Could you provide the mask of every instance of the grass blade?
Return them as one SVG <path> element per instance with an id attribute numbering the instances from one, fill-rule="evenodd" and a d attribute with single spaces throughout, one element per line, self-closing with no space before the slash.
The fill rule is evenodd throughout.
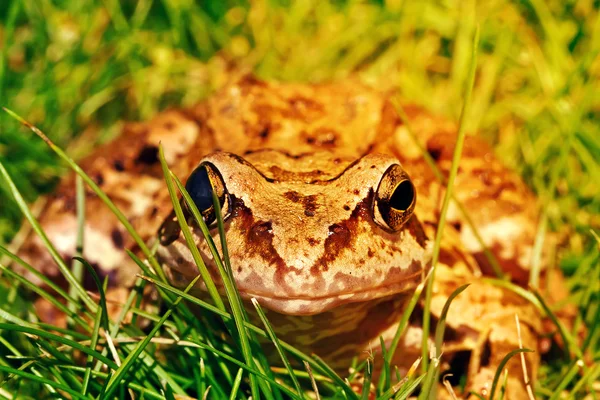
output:
<path id="1" fill-rule="evenodd" d="M 118 367 L 114 362 L 103 355 L 92 349 L 75 341 L 38 329 L 25 326 L 21 326 L 14 324 L 0 323 L 0 330 L 5 330 L 19 332 L 42 337 L 48 340 L 58 342 L 89 355 L 102 362 L 110 368 L 115 369 Z"/>
<path id="2" fill-rule="evenodd" d="M 398 327 L 390 345 L 389 349 L 387 349 L 385 363 L 390 365 L 397 348 L 409 322 L 409 319 L 423 291 L 425 286 L 431 278 L 431 271 L 417 287 L 404 311 L 401 319 L 398 324 Z M 386 371 L 385 368 L 379 379 L 378 386 L 378 391 L 383 392 L 385 387 L 385 383 L 390 381 L 391 377 L 385 375 Z"/>
<path id="3" fill-rule="evenodd" d="M 500 377 L 505 366 L 512 357 L 520 353 L 524 353 L 533 352 L 533 350 L 524 348 L 522 349 L 516 349 L 508 353 L 502 360 L 499 364 L 494 376 L 489 398 L 490 400 L 494 400 L 496 390 Z"/>
<path id="4" fill-rule="evenodd" d="M 368 400 L 370 396 L 371 392 L 371 385 L 373 370 L 373 366 L 371 363 L 371 359 L 367 359 L 367 366 L 366 371 L 364 375 L 363 388 L 362 386 L 361 399 L 364 400 Z"/>
<path id="5" fill-rule="evenodd" d="M 555 315 L 547 304 L 543 297 L 536 288 L 530 287 L 530 290 L 534 295 L 539 302 L 546 314 L 552 321 L 557 328 L 562 340 L 563 351 L 563 355 L 566 361 L 571 361 L 571 350 L 575 350 L 577 358 L 583 358 L 583 356 L 580 349 L 576 346 L 574 341 L 570 334 L 556 315 Z"/>
<path id="6" fill-rule="evenodd" d="M 100 298 L 101 316 L 101 326 L 104 330 L 108 332 L 108 313 L 106 303 L 106 298 L 104 288 L 94 268 L 86 260 L 81 257 L 73 257 L 73 259 L 85 266 L 92 278 L 97 287 Z"/>
<path id="7" fill-rule="evenodd" d="M 76 176 L 76 203 L 77 225 L 76 245 L 75 256 L 82 257 L 84 249 L 85 219 L 85 189 L 83 183 L 83 181 L 80 176 Z M 83 267 L 81 263 L 76 260 L 72 260 L 71 267 L 73 275 L 81 285 L 83 281 Z M 73 298 L 77 299 L 77 290 L 74 286 L 69 286 L 69 293 Z M 76 307 L 76 303 L 69 303 L 69 307 L 73 312 Z M 69 321 L 69 325 L 73 322 Z"/>
<path id="8" fill-rule="evenodd" d="M 303 392 L 302 393 L 301 387 L 295 375 L 291 365 L 280 344 L 279 340 L 276 335 L 273 329 L 260 305 L 256 299 L 252 298 L 251 300 L 259 316 L 265 327 L 266 332 L 268 333 L 269 337 L 276 348 L 284 365 L 288 372 L 289 376 L 293 383 L 295 388 L 298 395 L 301 396 Z"/>
<path id="9" fill-rule="evenodd" d="M 469 284 L 464 284 L 453 291 L 452 293 L 448 298 L 443 307 L 436 329 L 435 337 L 436 353 L 436 358 L 440 358 L 442 353 L 442 349 L 445 329 L 445 324 L 448 312 L 451 304 L 456 297 L 471 285 Z"/>
<path id="10" fill-rule="evenodd" d="M 435 399 L 437 386 L 436 386 L 437 378 L 439 374 L 439 367 L 440 361 L 438 357 L 433 357 L 426 373 L 425 376 L 420 395 L 419 395 L 418 399 L 421 400 Z"/>
<path id="11" fill-rule="evenodd" d="M 243 369 L 239 368 L 234 381 L 229 399 L 233 400 L 237 399 L 237 395 L 241 381 L 243 374 Z"/>
<path id="12" fill-rule="evenodd" d="M 553 390 L 553 394 L 549 400 L 558 400 L 562 396 L 564 391 L 573 380 L 579 373 L 585 364 L 582 360 L 576 360 L 567 371 L 557 386 Z"/>
<path id="13" fill-rule="evenodd" d="M 0 365 L 0 371 L 8 373 L 22 377 L 34 382 L 37 382 L 54 388 L 65 392 L 77 399 L 89 399 L 76 391 L 75 391 L 67 386 L 45 378 L 17 369 L 8 366 Z"/>
<path id="14" fill-rule="evenodd" d="M 186 293 L 165 283 L 146 277 L 141 277 L 141 278 L 153 283 L 157 286 L 178 296 L 209 311 L 217 314 L 226 320 L 232 320 L 233 316 L 228 312 L 220 310 L 213 305 Z M 329 377 L 319 363 L 290 344 L 280 340 L 279 342 L 282 348 L 300 360 L 305 361 L 314 369 Z M 264 338 L 268 338 L 268 334 L 262 329 L 244 320 L 245 327 Z"/>
<path id="15" fill-rule="evenodd" d="M 419 376 L 413 380 L 406 383 L 399 389 L 394 398 L 396 400 L 404 400 L 408 398 L 415 391 L 422 381 L 426 376 L 425 374 Z M 385 400 L 384 398 L 380 400 Z"/>
<path id="16" fill-rule="evenodd" d="M 162 144 L 159 148 L 159 157 L 163 171 L 164 178 L 172 201 L 175 213 L 188 247 L 197 266 L 200 276 L 201 276 L 211 298 L 218 308 L 225 311 L 225 306 L 205 264 L 200 254 L 188 225 L 182 209 L 177 198 L 171 175 L 165 160 Z"/>
<path id="17" fill-rule="evenodd" d="M 426 295 L 423 316 L 423 330 L 424 332 L 422 346 L 422 360 L 423 358 L 422 370 L 427 372 L 428 360 L 428 354 L 427 343 L 430 326 L 430 306 L 436 267 L 439 257 L 441 241 L 445 225 L 446 217 L 452 194 L 454 182 L 457 175 L 461 155 L 465 139 L 466 129 L 466 125 L 465 121 L 469 112 L 471 97 L 474 85 L 477 62 L 477 54 L 479 43 L 479 26 L 477 26 L 473 40 L 473 44 L 469 72 L 469 79 L 460 118 L 458 134 L 453 156 L 451 169 L 448 179 L 448 183 L 440 212 L 438 225 L 433 250 L 431 279 L 426 289 Z"/>
<path id="18" fill-rule="evenodd" d="M 358 396 L 346 382 L 326 363 L 318 356 L 313 354 L 313 358 L 316 360 L 319 367 L 323 370 L 325 375 L 331 378 L 344 392 L 349 399 L 358 400 Z"/>
<path id="19" fill-rule="evenodd" d="M 7 113 L 33 132 L 45 142 L 62 160 L 66 162 L 73 171 L 83 179 L 83 180 L 113 213 L 135 241 L 137 245 L 149 261 L 151 265 L 162 280 L 167 280 L 163 272 L 155 258 L 150 250 L 133 227 L 126 216 L 118 209 L 114 203 L 86 173 L 61 148 L 57 146 L 41 131 L 36 127 L 25 120 L 14 112 L 6 108 L 3 108 Z M 61 267 L 61 272 L 69 279 L 69 283 L 75 285 L 80 295 L 84 295 L 83 299 L 87 302 L 91 300 L 72 275 L 69 269 L 62 262 L 64 269 Z M 31 218 L 24 213 L 29 220 Z M 0 162 L 1 169 L 4 169 Z M 40 234 L 36 228 L 36 233 Z"/>
<path id="20" fill-rule="evenodd" d="M 135 348 L 126 358 L 120 366 L 111 377 L 107 384 L 105 396 L 109 398 L 113 395 L 119 384 L 129 370 L 135 363 L 137 359 L 156 334 L 166 320 L 170 316 L 174 309 L 179 303 L 182 297 L 179 297 L 161 318 L 154 326 L 151 331 Z M 200 277 L 200 275 L 190 282 L 190 283 L 186 288 L 184 292 L 189 291 L 195 284 Z"/>
<path id="21" fill-rule="evenodd" d="M 77 301 L 61 288 L 53 282 L 46 276 L 24 261 L 24 260 L 12 253 L 7 249 L 0 244 L 0 252 L 7 257 L 20 265 L 37 278 L 43 283 L 43 285 L 47 286 L 67 301 L 67 303 L 73 304 L 77 302 Z M 32 282 L 22 277 L 23 281 L 27 281 L 32 286 L 37 286 Z M 10 270 L 13 274 L 17 275 L 14 271 Z M 8 270 L 7 266 L 3 268 Z"/>
<path id="22" fill-rule="evenodd" d="M 67 280 L 77 291 L 80 297 L 92 312 L 96 310 L 96 305 L 81 285 L 73 275 L 56 249 L 42 229 L 37 219 L 33 216 L 28 207 L 26 202 L 18 190 L 1 161 L 0 162 L 0 174 L 4 179 L 8 186 L 13 197 L 17 203 L 21 211 L 25 216 L 50 253 L 63 275 Z"/>
<path id="23" fill-rule="evenodd" d="M 71 310 L 59 301 L 50 293 L 21 276 L 0 263 L 0 270 L 7 276 L 22 284 L 30 290 L 37 294 L 42 298 L 47 301 L 74 321 L 77 322 L 78 326 L 86 330 L 90 329 L 88 323 L 78 315 L 76 311 Z"/>
<path id="24" fill-rule="evenodd" d="M 450 306 L 454 299 L 467 288 L 471 284 L 466 284 L 455 289 L 444 304 L 436 329 L 435 336 L 435 355 L 433 358 L 435 364 L 434 368 L 430 366 L 425 379 L 423 393 L 429 393 L 424 399 L 432 398 L 436 398 L 437 387 L 434 383 L 438 381 L 439 375 L 439 365 L 442 354 L 443 342 L 445 330 L 445 323 Z"/>
<path id="25" fill-rule="evenodd" d="M 101 326 L 103 316 L 107 309 L 104 308 L 100 308 L 97 313 L 94 323 L 90 345 L 90 350 L 95 350 L 98 342 L 100 326 Z M 82 385 L 81 393 L 86 396 L 89 384 L 92 372 L 92 368 L 91 365 L 93 360 L 92 356 L 88 355 L 86 361 L 86 368 L 84 374 Z"/>
<path id="26" fill-rule="evenodd" d="M 159 152 L 167 184 L 172 186 L 171 178 L 174 179 L 186 203 L 188 208 L 192 213 L 206 240 L 213 255 L 213 259 L 219 271 L 224 285 L 227 298 L 232 309 L 233 319 L 235 324 L 242 353 L 248 366 L 253 365 L 253 361 L 252 352 L 247 332 L 244 326 L 245 316 L 245 312 L 241 303 L 234 284 L 230 278 L 230 274 L 224 268 L 209 231 L 204 220 L 197 207 L 178 178 L 171 174 L 165 162 L 162 147 L 159 147 Z M 173 204 L 176 210 L 177 217 L 189 248 L 196 262 L 200 262 L 204 265 L 192 237 L 182 212 L 178 203 L 174 200 Z M 258 383 L 254 376 L 250 375 L 250 382 L 253 399 L 259 399 Z M 223 310 L 224 306 L 215 287 L 214 289 L 221 305 L 217 304 Z M 217 214 L 216 218 L 223 218 Z M 173 188 L 169 188 L 170 194 Z M 210 275 L 206 272 L 209 279 Z"/>
<path id="27" fill-rule="evenodd" d="M 310 365 L 305 361 L 304 360 L 304 365 L 306 369 L 308 375 L 310 379 L 313 390 L 314 391 L 316 400 L 320 400 L 320 395 L 316 381 L 312 373 L 312 371 Z"/>

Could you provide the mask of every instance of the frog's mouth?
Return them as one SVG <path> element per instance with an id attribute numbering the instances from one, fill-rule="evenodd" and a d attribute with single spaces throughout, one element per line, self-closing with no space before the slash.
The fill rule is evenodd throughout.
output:
<path id="1" fill-rule="evenodd" d="M 235 278 L 237 289 L 242 298 L 246 300 L 256 299 L 261 306 L 278 313 L 288 315 L 312 315 L 319 314 L 350 303 L 368 302 L 387 297 L 412 293 L 424 279 L 430 267 L 430 263 L 427 259 L 422 262 L 415 260 L 409 264 L 387 269 L 389 273 L 384 276 L 377 274 L 370 278 L 364 277 L 358 278 L 337 272 L 330 275 L 323 273 L 310 284 L 301 279 L 292 279 L 293 273 L 284 277 L 271 274 L 259 274 L 255 271 L 242 277 L 238 273 Z M 180 259 L 180 263 L 171 263 L 166 270 L 171 280 L 175 286 L 185 287 L 199 273 L 192 259 L 186 259 L 187 254 L 185 245 L 175 241 L 175 245 L 163 250 L 168 251 L 171 259 Z M 225 296 L 225 288 L 215 266 L 208 262 L 207 266 L 214 282 L 221 295 Z M 198 282 L 198 288 L 206 295 L 205 283 Z"/>
<path id="2" fill-rule="evenodd" d="M 425 278 L 430 266 L 430 262 L 425 265 L 415 262 L 408 268 L 411 272 L 404 272 L 393 279 L 388 279 L 368 287 L 349 287 L 345 290 L 333 290 L 329 293 L 307 290 L 302 293 L 291 288 L 287 291 L 280 285 L 276 285 L 273 281 L 261 279 L 261 283 L 257 284 L 251 280 L 236 280 L 237 290 L 242 298 L 248 301 L 255 299 L 262 306 L 270 310 L 281 314 L 301 316 L 320 314 L 350 303 L 368 302 L 395 295 L 401 296 L 412 293 Z M 176 286 L 185 286 L 197 275 L 197 269 L 193 274 L 191 269 L 183 268 L 179 265 L 167 268 L 171 279 Z M 218 274 L 213 268 L 209 268 L 214 282 L 221 295 L 225 296 L 225 289 L 223 283 Z M 205 284 L 198 282 L 199 288 L 206 294 Z M 273 289 L 268 291 L 267 286 Z M 256 290 L 257 286 L 262 289 Z"/>
<path id="3" fill-rule="evenodd" d="M 321 296 L 300 295 L 278 296 L 268 293 L 245 290 L 243 286 L 237 289 L 243 299 L 247 300 L 256 299 L 260 305 L 265 307 L 272 311 L 283 314 L 302 316 L 319 314 L 347 304 L 361 302 L 367 302 L 395 295 L 401 295 L 412 293 L 420 283 L 424 281 L 426 270 L 422 269 L 409 275 L 405 275 L 403 279 L 394 281 L 389 281 L 379 285 L 363 289 L 351 291 L 343 291 Z"/>

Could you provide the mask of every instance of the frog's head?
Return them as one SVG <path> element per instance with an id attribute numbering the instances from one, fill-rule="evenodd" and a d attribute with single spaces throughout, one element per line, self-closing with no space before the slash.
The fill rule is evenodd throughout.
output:
<path id="1" fill-rule="evenodd" d="M 237 287 L 244 298 L 255 297 L 266 307 L 285 314 L 304 315 L 316 314 L 346 303 L 370 300 L 413 289 L 421 279 L 430 261 L 430 244 L 413 212 L 416 201 L 415 189 L 408 175 L 395 157 L 379 154 L 369 154 L 356 160 L 335 157 L 330 153 L 291 155 L 276 150 L 263 150 L 246 154 L 244 158 L 230 153 L 219 152 L 206 156 L 188 178 L 186 188 L 211 228 L 215 243 L 219 243 L 212 203 L 213 190 L 220 199 L 230 260 Z M 161 230 L 159 257 L 170 268 L 173 279 L 183 285 L 197 275 L 198 271 L 176 222 L 168 218 Z M 217 285 L 221 282 L 200 229 L 192 223 L 191 227 L 201 253 Z"/>

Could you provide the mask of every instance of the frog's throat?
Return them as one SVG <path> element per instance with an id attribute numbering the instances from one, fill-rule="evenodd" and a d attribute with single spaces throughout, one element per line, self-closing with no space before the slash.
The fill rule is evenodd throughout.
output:
<path id="1" fill-rule="evenodd" d="M 395 334 L 410 297 L 410 293 L 400 293 L 395 295 L 387 296 L 368 301 L 345 304 L 319 314 L 311 315 L 292 315 L 271 311 L 267 311 L 267 318 L 277 335 L 278 339 L 291 343 L 298 349 L 307 354 L 316 354 L 325 360 L 333 369 L 346 373 L 353 357 L 366 358 L 372 354 L 380 352 L 380 339 L 384 340 L 387 349 Z M 247 307 L 252 323 L 262 324 L 252 306 Z M 273 362 L 279 362 L 276 352 L 272 352 Z"/>

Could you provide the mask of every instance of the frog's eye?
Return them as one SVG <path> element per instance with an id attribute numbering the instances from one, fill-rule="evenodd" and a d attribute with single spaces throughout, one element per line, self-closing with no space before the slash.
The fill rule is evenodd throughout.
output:
<path id="1" fill-rule="evenodd" d="M 207 224 L 214 222 L 215 216 L 213 202 L 213 191 L 218 197 L 224 219 L 229 215 L 229 198 L 222 176 L 214 165 L 209 163 L 203 163 L 194 170 L 189 176 L 185 186 L 187 191 L 197 207 L 204 217 Z"/>
<path id="2" fill-rule="evenodd" d="M 399 164 L 394 164 L 384 174 L 379 184 L 373 203 L 373 211 L 374 221 L 383 228 L 392 231 L 399 231 L 404 224 L 412 216 L 416 202 L 416 191 L 414 186 L 408 175 Z"/>

